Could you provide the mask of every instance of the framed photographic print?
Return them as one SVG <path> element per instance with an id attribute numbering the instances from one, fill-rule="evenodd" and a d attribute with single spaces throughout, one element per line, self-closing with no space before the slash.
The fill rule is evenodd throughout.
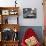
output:
<path id="1" fill-rule="evenodd" d="M 2 15 L 9 15 L 9 10 L 2 10 Z"/>
<path id="2" fill-rule="evenodd" d="M 36 18 L 37 14 L 37 12 L 36 8 L 23 8 L 23 17 L 26 18 Z"/>

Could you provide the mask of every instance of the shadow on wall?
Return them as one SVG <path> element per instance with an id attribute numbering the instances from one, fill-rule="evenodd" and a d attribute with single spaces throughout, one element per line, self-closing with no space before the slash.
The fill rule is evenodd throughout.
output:
<path id="1" fill-rule="evenodd" d="M 31 28 L 35 31 L 33 32 L 36 32 L 38 38 L 41 43 L 43 43 L 43 33 L 42 26 L 21 26 L 20 29 L 19 35 L 20 43 L 22 39 L 26 30 L 29 28 Z"/>

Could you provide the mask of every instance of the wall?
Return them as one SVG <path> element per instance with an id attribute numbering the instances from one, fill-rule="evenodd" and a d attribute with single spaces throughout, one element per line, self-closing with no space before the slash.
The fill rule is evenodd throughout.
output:
<path id="1" fill-rule="evenodd" d="M 18 3 L 20 3 L 21 7 L 20 6 L 21 11 L 20 12 L 20 16 L 19 21 L 20 19 L 20 25 L 23 26 L 43 26 L 43 11 L 42 0 L 31 0 L 27 1 L 29 0 L 23 0 L 25 1 L 21 0 L 21 1 L 18 0 Z M 37 10 L 37 18 L 35 19 L 24 19 L 23 16 L 23 10 L 22 9 L 25 8 L 36 8 Z"/>
<path id="2" fill-rule="evenodd" d="M 19 13 L 20 17 L 19 18 L 19 22 L 20 26 L 43 26 L 43 11 L 42 0 L 17 0 L 18 5 L 20 6 Z M 23 8 L 36 8 L 37 10 L 37 18 L 35 19 L 30 19 L 32 18 L 28 19 L 24 19 L 23 16 Z M 6 6 L 15 6 L 15 5 L 14 1 L 16 0 L 8 0 L 10 1 L 6 0 L 0 0 L 0 6 L 3 6 L 1 7 Z"/>
<path id="3" fill-rule="evenodd" d="M 15 3 L 13 2 L 16 0 L 0 0 L 0 6 L 3 7 L 7 7 L 14 6 Z"/>

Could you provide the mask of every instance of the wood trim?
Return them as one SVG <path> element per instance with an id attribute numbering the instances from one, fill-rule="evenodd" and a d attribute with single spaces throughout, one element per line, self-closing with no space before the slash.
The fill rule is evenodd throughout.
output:
<path id="1" fill-rule="evenodd" d="M 0 7 L 0 10 L 6 10 L 9 9 L 7 10 L 12 9 L 18 9 L 20 7 Z"/>
<path id="2" fill-rule="evenodd" d="M 3 29 L 8 28 L 12 29 L 14 31 L 16 29 L 18 33 L 19 29 L 19 25 L 18 24 L 14 25 L 16 24 L 2 24 L 0 25 L 1 29 L 0 27 L 1 31 L 3 31 Z"/>

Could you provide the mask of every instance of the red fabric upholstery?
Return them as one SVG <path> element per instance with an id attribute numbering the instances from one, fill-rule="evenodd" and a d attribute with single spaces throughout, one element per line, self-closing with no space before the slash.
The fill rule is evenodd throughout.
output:
<path id="1" fill-rule="evenodd" d="M 21 43 L 22 46 L 26 46 L 25 39 L 29 39 L 27 38 L 34 36 L 36 37 L 37 36 L 35 32 L 34 33 L 33 29 L 29 28 L 30 29 L 26 29 L 28 30 L 26 31 Z M 41 46 L 39 42 L 34 46 Z"/>

